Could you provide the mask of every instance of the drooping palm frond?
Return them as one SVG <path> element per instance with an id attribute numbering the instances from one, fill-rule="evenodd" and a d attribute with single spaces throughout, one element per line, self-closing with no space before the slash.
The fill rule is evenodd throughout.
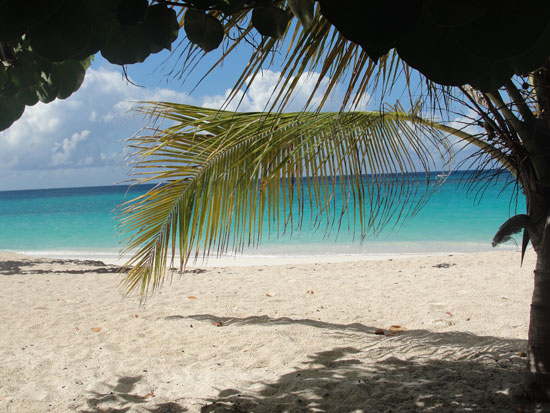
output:
<path id="1" fill-rule="evenodd" d="M 159 286 L 165 278 L 168 265 L 173 266 L 176 259 L 181 268 L 191 257 L 235 251 L 259 244 L 266 216 L 269 231 L 299 227 L 303 214 L 303 204 L 309 203 L 312 211 L 317 211 L 328 232 L 346 226 L 364 236 L 367 231 L 376 231 L 414 214 L 430 190 L 428 185 L 418 185 L 410 173 L 433 169 L 436 160 L 450 161 L 452 150 L 445 137 L 449 133 L 455 133 L 479 146 L 484 143 L 463 132 L 422 119 L 414 112 L 283 113 L 279 114 L 230 112 L 169 103 L 151 103 L 141 108 L 146 114 L 173 122 L 174 126 L 130 139 L 130 147 L 134 149 L 136 183 L 163 182 L 145 194 L 125 204 L 121 209 L 120 223 L 128 239 L 125 250 L 133 255 L 127 264 L 129 271 L 123 283 L 127 291 L 138 290 L 143 294 Z M 343 206 L 337 211 L 333 202 L 336 189 L 342 192 Z"/>

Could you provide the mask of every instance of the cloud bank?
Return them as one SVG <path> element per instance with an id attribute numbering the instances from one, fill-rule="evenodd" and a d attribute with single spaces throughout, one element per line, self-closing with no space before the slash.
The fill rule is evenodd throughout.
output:
<path id="1" fill-rule="evenodd" d="M 81 88 L 67 100 L 57 100 L 48 104 L 39 103 L 32 107 L 28 107 L 22 117 L 7 130 L 0 133 L 0 190 L 98 185 L 110 185 L 127 179 L 129 170 L 124 157 L 125 140 L 147 125 L 148 120 L 133 110 L 139 101 L 170 101 L 214 108 L 222 107 L 230 93 L 230 89 L 220 92 L 212 91 L 212 95 L 193 97 L 184 92 L 166 88 L 143 88 L 135 86 L 125 80 L 119 70 L 101 67 L 89 69 Z M 229 104 L 228 109 L 237 109 L 241 111 L 265 111 L 281 74 L 267 69 L 247 90 L 238 92 L 238 97 Z M 318 73 L 310 73 L 301 78 L 293 98 L 286 110 L 295 111 L 303 109 L 318 79 Z M 338 90 L 330 96 L 325 110 L 338 110 L 343 94 Z M 325 79 L 313 99 L 314 106 L 326 91 L 327 82 Z"/>

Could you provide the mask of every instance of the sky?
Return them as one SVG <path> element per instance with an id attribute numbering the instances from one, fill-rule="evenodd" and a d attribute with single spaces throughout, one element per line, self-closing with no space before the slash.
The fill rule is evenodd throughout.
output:
<path id="1" fill-rule="evenodd" d="M 127 71 L 130 82 L 124 76 L 121 67 L 110 64 L 98 55 L 87 73 L 81 88 L 66 100 L 57 100 L 48 104 L 39 103 L 27 108 L 23 116 L 8 129 L 0 133 L 0 190 L 12 190 L 107 185 L 122 183 L 128 180 L 130 170 L 125 140 L 134 135 L 149 124 L 148 120 L 134 110 L 140 100 L 161 100 L 217 108 L 221 106 L 235 81 L 248 60 L 248 52 L 240 50 L 219 69 L 196 87 L 198 81 L 216 56 L 209 56 L 205 61 L 185 82 L 169 75 L 170 70 L 178 66 L 177 56 L 168 59 L 169 53 L 162 53 L 149 57 L 144 63 L 128 66 Z M 260 111 L 264 108 L 279 77 L 276 65 L 263 72 L 263 77 L 255 81 L 245 94 L 239 109 L 243 111 Z M 302 108 L 314 85 L 318 75 L 311 73 L 301 80 L 293 101 L 286 110 L 298 110 Z M 338 110 L 343 96 L 343 90 L 337 89 L 332 95 L 324 110 Z M 368 105 L 366 101 L 359 109 L 367 109 Z"/>

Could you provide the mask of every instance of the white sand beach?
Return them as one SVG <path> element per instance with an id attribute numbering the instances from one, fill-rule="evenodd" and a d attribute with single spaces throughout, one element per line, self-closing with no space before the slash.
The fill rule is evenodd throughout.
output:
<path id="1" fill-rule="evenodd" d="M 530 251 L 522 268 L 519 253 L 510 251 L 347 262 L 298 263 L 277 265 L 194 268 L 167 284 L 141 306 L 138 297 L 123 298 L 118 285 L 120 278 L 115 267 L 93 262 L 44 259 L 0 252 L 0 412 L 294 412 L 529 411 L 512 403 L 507 395 L 509 388 L 523 381 L 534 255 Z"/>

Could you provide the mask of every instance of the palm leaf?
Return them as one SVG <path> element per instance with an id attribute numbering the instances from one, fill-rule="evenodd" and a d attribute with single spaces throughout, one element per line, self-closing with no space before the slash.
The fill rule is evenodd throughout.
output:
<path id="1" fill-rule="evenodd" d="M 139 183 L 163 181 L 147 193 L 122 205 L 119 223 L 128 240 L 124 252 L 134 255 L 125 265 L 130 269 L 122 284 L 128 292 L 138 289 L 143 295 L 159 286 L 165 280 L 167 269 L 177 263 L 181 269 L 192 258 L 241 250 L 260 243 L 266 214 L 269 232 L 300 228 L 305 202 L 319 214 L 316 221 L 328 233 L 339 231 L 343 226 L 358 232 L 361 239 L 369 231 L 376 233 L 386 226 L 398 223 L 415 214 L 430 192 L 430 185 L 420 185 L 412 179 L 410 173 L 430 170 L 439 158 L 448 163 L 452 156 L 452 149 L 445 137 L 447 133 L 468 134 L 419 118 L 418 111 L 406 113 L 400 109 L 390 112 L 313 113 L 309 112 L 276 114 L 231 112 L 162 102 L 142 106 L 143 113 L 173 122 L 173 126 L 129 139 L 134 152 L 134 180 Z M 339 187 L 344 205 L 336 211 L 334 196 Z M 474 144 L 476 137 L 469 137 Z"/>

